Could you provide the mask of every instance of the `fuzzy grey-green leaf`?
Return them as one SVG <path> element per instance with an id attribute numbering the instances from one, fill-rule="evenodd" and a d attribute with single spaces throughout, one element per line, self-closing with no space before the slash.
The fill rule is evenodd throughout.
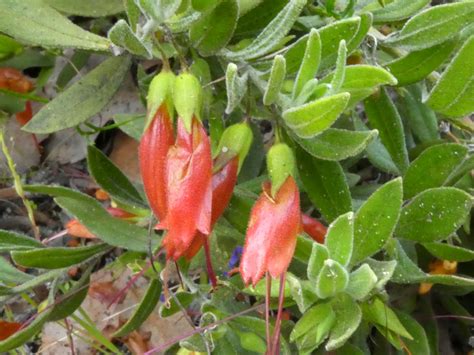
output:
<path id="1" fill-rule="evenodd" d="M 348 185 L 343 171 L 341 166 L 338 162 L 322 160 L 312 157 L 300 148 L 296 150 L 296 153 L 300 177 L 303 183 L 304 190 L 308 193 L 309 198 L 314 205 L 323 215 L 328 222 L 332 221 L 340 215 L 352 210 L 352 201 Z"/>
<path id="2" fill-rule="evenodd" d="M 377 280 L 377 276 L 367 263 L 364 263 L 356 270 L 351 273 L 348 286 L 346 292 L 350 295 L 357 300 L 361 300 L 367 297 L 372 290 L 376 286 Z"/>
<path id="3" fill-rule="evenodd" d="M 340 216 L 330 224 L 325 237 L 325 244 L 328 249 L 330 258 L 338 262 L 344 266 L 348 264 L 351 258 L 353 248 L 354 226 L 354 216 L 353 212 L 349 212 Z"/>
<path id="4" fill-rule="evenodd" d="M 338 94 L 322 98 L 301 106 L 289 109 L 283 112 L 283 118 L 289 127 L 293 130 L 295 134 L 302 138 L 310 138 L 315 136 L 330 127 L 344 110 L 349 100 L 350 95 L 347 92 Z"/>
<path id="5" fill-rule="evenodd" d="M 124 48 L 131 53 L 137 55 L 145 57 L 151 60 L 151 54 L 149 50 L 135 34 L 125 20 L 121 19 L 115 23 L 113 27 L 109 30 L 108 34 L 108 38 L 116 45 L 120 47 Z"/>
<path id="6" fill-rule="evenodd" d="M 316 294 L 319 298 L 323 299 L 335 296 L 337 294 L 345 290 L 348 284 L 349 275 L 346 269 L 341 264 L 336 261 L 331 259 L 327 259 L 324 263 L 318 276 L 316 283 Z"/>
<path id="7" fill-rule="evenodd" d="M 430 242 L 439 241 L 447 238 L 457 230 L 464 222 L 472 206 L 472 197 L 463 191 L 452 187 L 441 187 L 426 190 L 416 196 L 403 208 L 399 222 L 395 234 L 400 237 L 420 242 Z"/>
<path id="8" fill-rule="evenodd" d="M 124 4 L 122 0 L 108 0 L 106 1 L 86 0 L 77 1 L 73 0 L 45 0 L 43 1 L 60 12 L 70 15 L 89 17 L 100 17 L 114 15 L 124 11 Z"/>
<path id="9" fill-rule="evenodd" d="M 307 82 L 315 77 L 318 70 L 321 58 L 321 40 L 318 31 L 312 29 L 309 34 L 304 54 L 297 76 L 295 80 L 293 91 L 293 98 L 297 97 Z"/>
<path id="10" fill-rule="evenodd" d="M 355 216 L 354 231 L 354 246 L 351 263 L 355 264 L 374 254 L 381 249 L 392 235 L 398 220 L 402 203 L 402 180 L 399 178 L 388 182 L 371 195 L 367 201 L 360 207 Z"/>
<path id="11" fill-rule="evenodd" d="M 404 197 L 408 199 L 425 190 L 431 188 L 443 186 L 448 179 L 450 175 L 463 161 L 466 157 L 468 151 L 466 147 L 459 144 L 448 143 L 433 146 L 426 149 L 411 163 L 404 177 L 403 183 L 404 187 Z"/>
<path id="12" fill-rule="evenodd" d="M 108 51 L 110 43 L 107 39 L 84 30 L 67 19 L 54 9 L 40 0 L 4 0 L 0 2 L 0 32 L 7 34 L 20 41 L 29 44 L 42 46 L 48 48 L 78 48 L 86 50 L 99 51 Z"/>
<path id="13" fill-rule="evenodd" d="M 274 59 L 267 85 L 263 98 L 264 105 L 270 105 L 277 101 L 282 86 L 285 78 L 286 70 L 286 62 L 283 56 L 277 54 Z"/>
<path id="14" fill-rule="evenodd" d="M 41 109 L 23 129 L 29 132 L 36 133 L 50 133 L 75 126 L 85 121 L 102 110 L 113 96 L 121 84 L 125 75 L 129 68 L 131 62 L 128 56 L 121 57 L 113 57 L 106 60 L 99 65 L 82 78 L 56 97 Z"/>
<path id="15" fill-rule="evenodd" d="M 286 6 L 282 10 L 253 41 L 250 45 L 239 51 L 234 52 L 227 50 L 223 50 L 220 54 L 229 60 L 238 61 L 254 59 L 266 54 L 286 35 L 293 25 L 307 1 L 304 0 L 290 0 Z"/>
<path id="16" fill-rule="evenodd" d="M 395 0 L 384 7 L 373 11 L 374 23 L 378 24 L 382 23 L 389 22 L 399 21 L 409 17 L 417 12 L 430 3 L 430 0 Z"/>
<path id="17" fill-rule="evenodd" d="M 405 142 L 405 135 L 401 119 L 397 110 L 386 90 L 382 88 L 379 93 L 375 94 L 363 102 L 369 122 L 372 128 L 377 129 L 379 132 L 380 139 L 400 171 L 405 172 L 409 165 L 408 154 Z"/>
<path id="18" fill-rule="evenodd" d="M 474 110 L 474 62 L 472 59 L 474 55 L 474 34 L 466 42 L 458 52 L 444 72 L 431 92 L 426 102 L 432 109 L 449 117 L 458 117 L 471 114 Z M 474 8 L 474 2 L 469 2 L 473 8 Z M 474 10 L 471 12 L 474 14 Z"/>
<path id="19" fill-rule="evenodd" d="M 340 161 L 350 157 L 355 156 L 362 152 L 373 140 L 378 134 L 378 130 L 364 131 L 352 131 L 340 129 L 330 128 L 321 133 L 321 134 L 309 139 L 295 138 L 296 142 L 306 151 L 314 157 L 325 160 Z"/>
<path id="20" fill-rule="evenodd" d="M 445 4 L 429 8 L 413 17 L 408 21 L 397 35 L 388 38 L 385 42 L 387 45 L 399 47 L 411 51 L 424 49 L 441 43 L 458 35 L 461 30 L 471 22 L 474 14 L 474 3 L 470 1 L 465 1 L 449 4 Z"/>

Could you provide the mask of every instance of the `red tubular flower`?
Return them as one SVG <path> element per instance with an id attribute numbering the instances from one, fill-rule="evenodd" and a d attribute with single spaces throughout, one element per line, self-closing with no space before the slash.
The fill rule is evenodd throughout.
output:
<path id="1" fill-rule="evenodd" d="M 242 258 L 240 265 L 240 271 L 245 284 L 251 283 L 255 285 L 267 271 L 275 278 L 280 276 L 287 270 L 293 255 L 298 234 L 301 230 L 301 222 L 300 201 L 298 188 L 292 176 L 288 176 L 275 195 L 274 199 L 271 198 L 271 184 L 268 182 L 263 185 L 263 192 L 252 209 Z"/>
<path id="2" fill-rule="evenodd" d="M 233 190 L 237 180 L 239 161 L 238 155 L 231 160 L 219 171 L 212 176 L 212 202 L 211 225 L 211 229 L 223 213 L 227 206 L 232 196 Z M 191 260 L 197 253 L 203 245 L 205 240 L 208 236 L 202 233 L 198 232 L 188 249 L 184 255 L 187 260 Z"/>
<path id="3" fill-rule="evenodd" d="M 161 220 L 165 218 L 167 207 L 167 200 L 165 171 L 168 151 L 173 144 L 173 129 L 171 119 L 165 104 L 162 104 L 156 113 L 141 139 L 139 149 L 139 155 L 140 169 L 145 192 L 151 208 L 156 216 Z"/>
<path id="4" fill-rule="evenodd" d="M 208 236 L 211 230 L 212 182 L 212 159 L 209 139 L 203 126 L 197 119 L 193 119 L 190 133 L 186 130 L 184 120 L 178 119 L 177 137 L 175 143 L 168 152 L 165 172 L 167 209 L 166 214 L 157 227 L 168 231 L 162 242 L 167 252 L 167 258 L 177 260 L 186 253 L 198 231 Z"/>
<path id="5" fill-rule="evenodd" d="M 327 229 L 322 223 L 306 214 L 302 214 L 302 224 L 304 232 L 308 234 L 313 240 L 319 243 L 324 243 L 324 239 L 327 231 Z"/>

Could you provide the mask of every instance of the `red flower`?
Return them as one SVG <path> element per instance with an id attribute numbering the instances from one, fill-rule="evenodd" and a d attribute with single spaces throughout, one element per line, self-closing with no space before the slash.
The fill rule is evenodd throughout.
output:
<path id="1" fill-rule="evenodd" d="M 251 283 L 255 285 L 267 271 L 275 278 L 285 273 L 293 256 L 298 234 L 301 230 L 301 218 L 299 192 L 293 176 L 288 176 L 275 195 L 275 199 L 271 199 L 271 184 L 268 182 L 263 185 L 263 192 L 254 206 L 252 210 L 240 267 L 240 271 L 245 284 Z"/>
<path id="2" fill-rule="evenodd" d="M 211 225 L 211 229 L 223 213 L 225 210 L 232 196 L 233 190 L 237 180 L 239 160 L 238 155 L 231 160 L 219 171 L 212 176 L 212 202 Z M 191 260 L 197 253 L 203 245 L 205 240 L 208 236 L 199 232 L 198 232 L 190 246 L 184 255 L 187 260 Z"/>
<path id="3" fill-rule="evenodd" d="M 324 225 L 317 220 L 305 214 L 302 214 L 302 224 L 304 232 L 308 234 L 313 240 L 319 243 L 324 243 L 324 240 L 327 229 Z"/>
<path id="4" fill-rule="evenodd" d="M 176 143 L 168 150 L 165 173 L 166 205 L 166 214 L 157 227 L 168 231 L 163 241 L 164 246 L 167 252 L 167 257 L 176 260 L 183 256 L 192 243 L 197 231 L 207 235 L 211 232 L 212 182 L 212 159 L 209 139 L 201 123 L 194 117 L 190 132 L 187 132 L 183 119 L 179 118 L 178 123 Z M 157 178 L 153 184 L 158 184 Z"/>
<path id="5" fill-rule="evenodd" d="M 165 170 L 168 152 L 173 144 L 173 129 L 171 119 L 165 104 L 162 104 L 156 113 L 141 139 L 139 149 L 139 155 L 140 169 L 145 192 L 151 208 L 160 221 L 165 217 L 167 209 L 167 198 L 165 176 Z"/>

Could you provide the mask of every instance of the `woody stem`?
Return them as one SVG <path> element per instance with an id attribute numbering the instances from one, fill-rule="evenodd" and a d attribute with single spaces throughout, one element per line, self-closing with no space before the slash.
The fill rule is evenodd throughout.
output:
<path id="1" fill-rule="evenodd" d="M 270 311 L 271 289 L 271 278 L 268 272 L 266 274 L 266 288 L 265 309 L 265 315 L 266 329 L 266 333 L 267 349 L 266 354 L 271 354 L 271 344 L 270 323 Z"/>
<path id="2" fill-rule="evenodd" d="M 278 310 L 277 317 L 275 325 L 275 330 L 273 338 L 273 345 L 274 353 L 275 355 L 279 355 L 280 351 L 280 347 L 279 345 L 281 325 L 282 318 L 282 314 L 284 298 L 285 282 L 286 276 L 286 272 L 283 272 L 280 278 L 279 298 L 278 305 Z"/>
<path id="3" fill-rule="evenodd" d="M 206 263 L 207 271 L 209 279 L 211 283 L 213 289 L 216 288 L 217 284 L 217 279 L 213 268 L 210 251 L 208 239 L 207 235 L 204 240 L 204 247 Z"/>

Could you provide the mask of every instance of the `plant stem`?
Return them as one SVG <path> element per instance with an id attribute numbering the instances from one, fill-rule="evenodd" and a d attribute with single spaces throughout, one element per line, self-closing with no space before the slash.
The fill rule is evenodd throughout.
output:
<path id="1" fill-rule="evenodd" d="M 211 283 L 213 289 L 215 289 L 217 285 L 217 280 L 213 267 L 212 263 L 210 250 L 209 245 L 208 236 L 206 236 L 204 242 L 204 247 L 206 263 L 207 271 L 209 279 Z"/>
<path id="2" fill-rule="evenodd" d="M 271 354 L 272 346 L 271 342 L 270 323 L 270 310 L 271 288 L 271 277 L 267 271 L 266 273 L 266 288 L 265 309 L 265 314 L 266 330 L 267 354 Z"/>
<path id="3" fill-rule="evenodd" d="M 284 299 L 284 292 L 285 286 L 286 272 L 283 272 L 280 278 L 279 298 L 278 305 L 278 310 L 276 322 L 275 326 L 275 330 L 273 338 L 273 344 L 272 346 L 274 350 L 274 355 L 279 355 L 280 351 L 280 347 L 279 345 L 281 326 L 283 305 Z"/>

